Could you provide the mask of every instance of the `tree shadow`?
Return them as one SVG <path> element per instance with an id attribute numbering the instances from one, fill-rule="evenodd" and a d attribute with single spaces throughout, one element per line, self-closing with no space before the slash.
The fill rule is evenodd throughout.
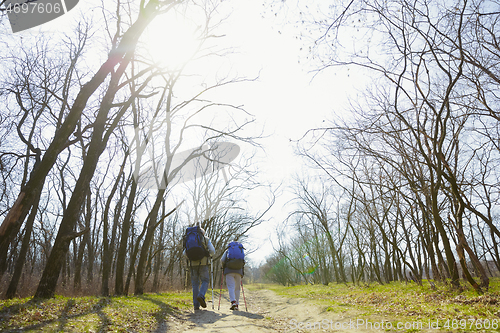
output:
<path id="1" fill-rule="evenodd" d="M 53 319 L 43 320 L 35 324 L 18 328 L 8 329 L 2 332 L 24 332 L 41 329 L 48 325 L 59 323 L 57 331 L 63 331 L 67 324 L 68 320 L 74 319 L 94 313 L 100 317 L 101 321 L 101 325 L 98 332 L 106 331 L 110 321 L 106 314 L 101 311 L 109 302 L 109 298 L 102 298 L 88 310 L 70 315 L 70 311 L 75 305 L 75 301 L 71 299 L 67 301 L 61 313 L 58 317 Z M 0 311 L 0 317 L 1 321 L 9 320 L 11 316 L 19 313 L 24 308 L 34 305 L 40 305 L 47 299 L 32 299 L 24 303 L 2 308 Z"/>
<path id="2" fill-rule="evenodd" d="M 75 305 L 75 301 L 73 299 L 69 299 L 71 300 L 68 300 L 59 318 L 60 318 L 59 324 L 58 331 L 62 331 L 67 324 L 68 318 L 68 316 L 72 307 Z"/>
<path id="3" fill-rule="evenodd" d="M 16 314 L 22 309 L 28 307 L 32 305 L 37 305 L 46 300 L 42 299 L 38 299 L 32 298 L 23 303 L 19 303 L 4 307 L 3 306 L 0 310 L 0 314 L 2 317 L 11 314 Z"/>
<path id="4" fill-rule="evenodd" d="M 211 324 L 223 319 L 223 318 L 228 317 L 228 315 L 210 310 L 205 310 L 196 311 L 193 313 L 189 313 L 187 316 L 189 321 L 195 326 L 201 327 L 202 328 L 207 324 Z"/>
<path id="5" fill-rule="evenodd" d="M 45 301 L 45 299 L 41 299 L 31 298 L 23 303 L 19 303 L 13 304 L 9 306 L 5 306 L 0 309 L 0 324 L 3 324 L 3 322 L 9 322 L 12 317 L 18 315 L 24 309 L 32 307 L 37 307 Z M 15 330 L 8 330 L 4 332 L 15 332 Z M 16 330 L 20 332 L 20 329 Z"/>
<path id="6" fill-rule="evenodd" d="M 180 310 L 176 307 L 168 304 L 156 299 L 143 295 L 138 297 L 142 298 L 141 299 L 149 301 L 157 305 L 160 309 L 153 314 L 157 323 L 157 328 L 151 331 L 152 332 L 158 333 L 169 332 L 169 324 L 167 318 L 170 317 L 180 317 Z"/>

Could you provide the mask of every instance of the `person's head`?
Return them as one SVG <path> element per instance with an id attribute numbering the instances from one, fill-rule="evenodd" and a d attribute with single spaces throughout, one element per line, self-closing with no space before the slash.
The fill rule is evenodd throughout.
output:
<path id="1" fill-rule="evenodd" d="M 190 227 L 199 227 L 199 228 L 203 235 L 205 235 L 205 231 L 201 226 L 199 222 L 197 222 L 195 223 L 190 225 Z"/>

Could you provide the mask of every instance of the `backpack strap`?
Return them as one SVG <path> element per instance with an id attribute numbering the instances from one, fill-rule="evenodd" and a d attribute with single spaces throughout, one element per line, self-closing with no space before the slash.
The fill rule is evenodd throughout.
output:
<path id="1" fill-rule="evenodd" d="M 202 247 L 204 248 L 208 258 L 210 255 L 208 247 L 208 244 L 207 237 L 203 236 L 205 235 L 200 234 L 200 235 L 203 239 L 202 240 Z"/>

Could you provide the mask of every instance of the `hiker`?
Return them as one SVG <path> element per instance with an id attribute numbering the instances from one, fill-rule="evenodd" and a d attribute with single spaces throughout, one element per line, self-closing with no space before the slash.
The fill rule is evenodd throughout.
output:
<path id="1" fill-rule="evenodd" d="M 242 244 L 236 241 L 234 241 L 229 244 L 227 249 L 221 258 L 223 272 L 225 276 L 226 280 L 226 285 L 228 289 L 231 305 L 230 310 L 238 310 L 239 303 L 240 289 L 241 281 L 244 275 L 244 248 Z"/>
<path id="2" fill-rule="evenodd" d="M 210 277 L 209 266 L 211 258 L 214 254 L 215 250 L 209 238 L 205 234 L 205 230 L 199 226 L 187 227 L 183 240 L 183 244 L 184 248 L 183 255 L 187 257 L 188 264 L 190 268 L 193 297 L 194 310 L 200 310 L 200 306 L 206 309 L 205 295 L 209 286 Z"/>

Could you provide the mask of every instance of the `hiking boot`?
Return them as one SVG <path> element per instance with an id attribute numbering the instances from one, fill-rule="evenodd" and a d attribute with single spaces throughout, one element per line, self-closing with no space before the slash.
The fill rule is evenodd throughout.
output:
<path id="1" fill-rule="evenodd" d="M 238 310 L 238 304 L 236 304 L 236 301 L 232 301 L 231 304 L 230 310 Z"/>
<path id="2" fill-rule="evenodd" d="M 200 303 L 201 307 L 206 308 L 206 305 L 205 298 L 201 296 L 198 296 L 197 299 L 198 302 Z"/>

